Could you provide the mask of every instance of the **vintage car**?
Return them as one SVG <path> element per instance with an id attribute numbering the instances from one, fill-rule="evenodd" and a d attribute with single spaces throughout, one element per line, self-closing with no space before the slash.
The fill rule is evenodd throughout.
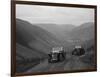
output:
<path id="1" fill-rule="evenodd" d="M 51 63 L 59 62 L 64 60 L 66 55 L 65 51 L 64 51 L 63 47 L 56 47 L 51 49 L 53 50 L 49 53 L 51 54 L 47 54 L 49 55 L 48 62 Z"/>
<path id="2" fill-rule="evenodd" d="M 85 51 L 83 47 L 81 46 L 75 46 L 75 47 L 72 52 L 72 55 L 80 56 L 85 54 Z"/>

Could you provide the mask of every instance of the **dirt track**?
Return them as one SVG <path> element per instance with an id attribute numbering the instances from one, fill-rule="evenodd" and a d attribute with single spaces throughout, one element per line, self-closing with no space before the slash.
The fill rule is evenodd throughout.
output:
<path id="1" fill-rule="evenodd" d="M 28 70 L 27 72 L 47 72 L 50 71 L 48 72 L 53 71 L 64 71 L 77 70 L 88 68 L 92 68 L 90 67 L 92 66 L 87 63 L 82 62 L 80 59 L 80 57 L 73 56 L 71 55 L 67 55 L 66 61 L 65 59 L 63 62 L 53 63 L 48 63 L 48 62 L 47 58 L 45 61 L 39 62 L 41 63 L 36 66 Z"/>

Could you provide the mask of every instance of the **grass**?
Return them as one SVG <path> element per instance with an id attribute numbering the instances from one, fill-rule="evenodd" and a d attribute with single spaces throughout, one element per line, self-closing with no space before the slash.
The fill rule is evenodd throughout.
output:
<path id="1" fill-rule="evenodd" d="M 33 67 L 40 63 L 41 60 L 43 60 L 43 59 L 39 60 L 41 59 L 25 59 L 26 60 L 22 60 L 18 61 L 17 59 L 16 64 L 16 71 L 17 73 L 21 73 L 24 72 Z"/>

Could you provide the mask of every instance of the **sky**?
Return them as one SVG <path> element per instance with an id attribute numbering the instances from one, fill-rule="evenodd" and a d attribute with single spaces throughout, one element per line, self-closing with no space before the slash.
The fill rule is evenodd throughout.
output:
<path id="1" fill-rule="evenodd" d="M 55 6 L 50 6 L 30 5 L 20 4 L 16 4 L 16 18 L 22 19 L 30 22 L 31 23 L 36 24 L 43 23 L 58 24 L 70 24 L 78 26 L 84 23 L 90 22 L 94 22 L 94 9 L 87 8 L 83 8 L 69 7 L 59 7 L 57 6 L 53 7 Z"/>

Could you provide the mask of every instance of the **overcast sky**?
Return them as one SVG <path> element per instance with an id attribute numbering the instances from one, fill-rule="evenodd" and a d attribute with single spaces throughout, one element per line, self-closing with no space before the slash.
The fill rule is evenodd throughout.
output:
<path id="1" fill-rule="evenodd" d="M 60 24 L 72 24 L 77 26 L 84 23 L 89 22 L 94 22 L 94 9 L 84 8 L 80 8 L 66 7 L 62 7 L 46 6 L 32 5 L 28 5 L 18 4 L 16 6 L 16 17 L 21 19 L 26 20 L 32 23 L 45 23 Z"/>

